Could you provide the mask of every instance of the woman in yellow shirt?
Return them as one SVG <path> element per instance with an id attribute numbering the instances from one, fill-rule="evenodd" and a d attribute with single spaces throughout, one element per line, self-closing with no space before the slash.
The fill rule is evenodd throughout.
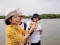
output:
<path id="1" fill-rule="evenodd" d="M 31 30 L 28 31 L 28 32 L 24 30 L 19 26 L 20 20 L 19 9 L 15 10 L 14 10 L 10 12 L 9 12 L 5 18 L 6 28 L 5 32 L 6 36 L 6 45 L 22 45 L 22 42 L 23 44 L 26 40 L 34 30 L 37 26 L 33 25 L 35 26 L 32 26 Z M 31 26 L 31 25 L 30 24 L 30 26 Z M 24 37 L 24 35 L 25 35 L 25 36 Z"/>

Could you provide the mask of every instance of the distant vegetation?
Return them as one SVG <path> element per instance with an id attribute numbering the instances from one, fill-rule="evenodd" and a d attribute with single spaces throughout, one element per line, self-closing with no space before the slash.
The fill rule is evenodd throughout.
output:
<path id="1" fill-rule="evenodd" d="M 0 19 L 4 19 L 6 17 L 4 16 L 0 16 Z"/>
<path id="2" fill-rule="evenodd" d="M 60 14 L 43 14 L 39 15 L 40 18 L 45 19 L 49 19 L 56 18 L 60 18 Z M 33 16 L 27 16 L 24 18 L 31 18 Z"/>
<path id="3" fill-rule="evenodd" d="M 43 14 L 39 15 L 40 18 L 45 19 L 51 19 L 56 18 L 60 18 L 60 14 Z M 27 16 L 25 17 L 23 18 L 25 19 L 33 17 L 31 16 Z M 0 16 L 0 19 L 4 19 L 6 17 L 4 16 Z"/>

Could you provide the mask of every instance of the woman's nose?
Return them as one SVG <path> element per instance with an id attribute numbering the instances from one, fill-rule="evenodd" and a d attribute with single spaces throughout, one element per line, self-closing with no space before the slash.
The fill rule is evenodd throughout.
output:
<path id="1" fill-rule="evenodd" d="M 20 20 L 20 17 L 16 18 Z"/>

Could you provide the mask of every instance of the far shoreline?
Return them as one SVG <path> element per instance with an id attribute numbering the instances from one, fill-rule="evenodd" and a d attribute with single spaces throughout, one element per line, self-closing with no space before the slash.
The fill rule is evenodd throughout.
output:
<path id="1" fill-rule="evenodd" d="M 50 19 L 60 19 L 60 18 L 47 18 Z M 32 19 L 30 18 L 22 18 L 25 19 Z M 1 19 L 0 18 L 0 20 L 1 20 Z"/>

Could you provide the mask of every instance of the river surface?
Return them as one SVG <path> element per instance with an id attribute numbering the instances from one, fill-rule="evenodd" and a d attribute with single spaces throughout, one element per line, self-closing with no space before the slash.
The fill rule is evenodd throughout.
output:
<path id="1" fill-rule="evenodd" d="M 41 37 L 41 45 L 60 45 L 60 19 L 41 19 L 39 22 L 41 25 L 43 29 L 43 31 L 40 37 Z M 6 26 L 4 22 L 4 19 L 0 19 L 0 45 L 5 45 L 5 31 L 6 27 L 4 26 Z M 26 22 L 26 23 L 32 20 L 28 19 L 23 19 L 22 21 Z"/>

